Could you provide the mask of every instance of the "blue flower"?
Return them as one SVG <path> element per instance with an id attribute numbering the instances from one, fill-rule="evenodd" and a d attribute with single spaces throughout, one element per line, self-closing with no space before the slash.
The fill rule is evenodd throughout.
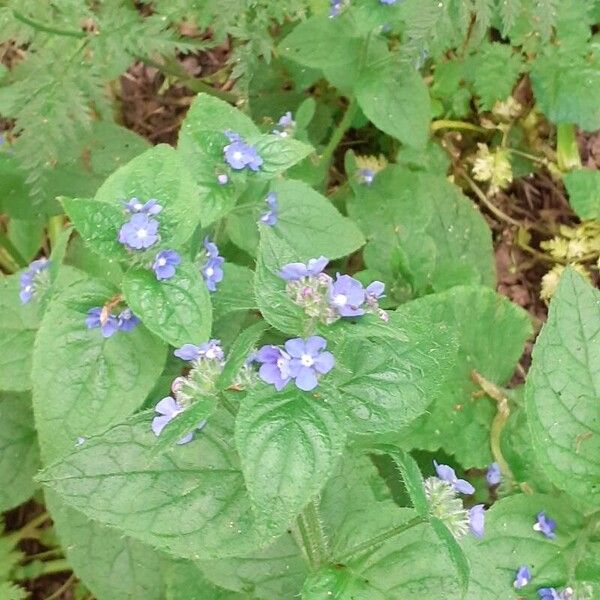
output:
<path id="1" fill-rule="evenodd" d="M 318 374 L 326 374 L 333 368 L 335 361 L 333 354 L 322 351 L 327 347 L 327 343 L 325 339 L 319 336 L 311 336 L 305 340 L 298 338 L 291 339 L 285 342 L 285 349 L 287 353 L 291 358 L 289 365 L 289 370 L 290 374 L 295 380 L 296 387 L 304 391 L 312 391 L 318 384 Z"/>
<path id="2" fill-rule="evenodd" d="M 133 197 L 127 202 L 123 202 L 126 211 L 131 214 L 142 213 L 151 216 L 159 214 L 163 208 L 156 199 L 151 199 L 144 203 L 137 198 Z"/>
<path id="3" fill-rule="evenodd" d="M 115 334 L 119 329 L 119 318 L 100 307 L 95 307 L 88 310 L 85 323 L 88 329 L 97 328 L 101 328 L 101 333 L 104 338 L 108 338 Z"/>
<path id="4" fill-rule="evenodd" d="M 225 146 L 223 150 L 226 162 L 235 170 L 240 170 L 247 167 L 254 171 L 258 171 L 263 164 L 263 160 L 258 153 L 256 147 L 248 144 L 243 140 L 239 134 L 231 131 L 225 131 L 225 135 L 227 136 L 231 143 Z"/>
<path id="5" fill-rule="evenodd" d="M 155 411 L 160 415 L 153 418 L 151 427 L 155 435 L 159 436 L 166 425 L 185 409 L 171 396 L 167 396 L 158 402 L 155 407 Z M 177 444 L 185 444 L 190 442 L 193 438 L 194 432 L 191 432 L 177 441 Z M 201 430 L 206 424 L 206 420 L 202 420 L 197 426 L 197 429 Z"/>
<path id="6" fill-rule="evenodd" d="M 483 504 L 478 504 L 469 509 L 468 513 L 469 521 L 469 528 L 472 534 L 478 538 L 482 538 L 484 534 L 485 516 L 485 510 Z"/>
<path id="7" fill-rule="evenodd" d="M 375 176 L 375 172 L 371 169 L 367 168 L 359 169 L 358 175 L 361 182 L 369 186 L 373 183 Z"/>
<path id="8" fill-rule="evenodd" d="M 301 263 L 290 263 L 283 266 L 279 274 L 280 277 L 288 281 L 295 281 L 310 276 L 314 277 L 320 274 L 328 264 L 329 260 L 323 256 L 311 259 L 305 264 Z"/>
<path id="9" fill-rule="evenodd" d="M 562 592 L 558 592 L 555 588 L 539 588 L 537 591 L 540 600 L 573 600 L 573 589 L 570 587 L 566 587 Z"/>
<path id="10" fill-rule="evenodd" d="M 210 292 L 214 292 L 217 288 L 217 284 L 221 282 L 224 276 L 222 266 L 224 262 L 224 258 L 219 255 L 218 246 L 207 237 L 204 239 L 204 247 L 206 251 L 207 260 L 201 269 L 202 275 Z"/>
<path id="11" fill-rule="evenodd" d="M 130 332 L 138 325 L 140 321 L 138 317 L 134 315 L 130 308 L 125 308 L 118 316 L 118 326 L 119 330 L 126 332 Z"/>
<path id="12" fill-rule="evenodd" d="M 520 566 L 517 572 L 512 586 L 516 589 L 521 589 L 528 585 L 532 578 L 530 570 L 527 566 Z"/>
<path id="13" fill-rule="evenodd" d="M 556 528 L 556 522 L 552 519 L 546 516 L 545 512 L 541 511 L 543 512 L 538 513 L 536 518 L 536 522 L 533 526 L 533 529 L 543 534 L 546 538 L 551 539 L 555 539 L 556 535 L 554 532 Z"/>
<path id="14" fill-rule="evenodd" d="M 272 133 L 281 137 L 288 137 L 290 130 L 293 130 L 296 125 L 291 112 L 289 110 L 279 119 L 277 124 L 280 129 L 273 129 Z"/>
<path id="15" fill-rule="evenodd" d="M 20 289 L 19 296 L 22 304 L 26 304 L 30 302 L 32 298 L 36 295 L 38 289 L 44 278 L 43 273 L 50 267 L 50 261 L 45 258 L 41 258 L 30 263 L 28 267 L 20 276 Z"/>
<path id="16" fill-rule="evenodd" d="M 339 16 L 344 5 L 344 0 L 331 0 L 330 5 L 329 17 L 332 18 Z"/>
<path id="17" fill-rule="evenodd" d="M 217 177 L 217 182 L 221 185 L 226 185 L 229 181 L 229 176 L 226 174 L 219 174 Z"/>
<path id="18" fill-rule="evenodd" d="M 259 222 L 267 225 L 272 226 L 276 224 L 278 219 L 278 207 L 277 194 L 274 192 L 270 192 L 267 196 L 265 200 L 267 204 L 269 209 L 264 213 L 260 216 Z"/>
<path id="19" fill-rule="evenodd" d="M 176 268 L 181 262 L 181 257 L 175 250 L 162 250 L 156 254 L 152 268 L 158 280 L 167 280 L 172 278 L 176 272 Z"/>
<path id="20" fill-rule="evenodd" d="M 494 462 L 489 467 L 486 474 L 486 479 L 489 486 L 493 486 L 498 485 L 501 481 L 501 471 L 498 463 Z"/>
<path id="21" fill-rule="evenodd" d="M 395 4 L 398 0 L 380 0 L 380 3 L 383 4 L 387 5 L 391 5 Z"/>
<path id="22" fill-rule="evenodd" d="M 434 464 L 436 471 L 438 477 L 443 480 L 451 484 L 456 491 L 468 495 L 474 494 L 475 489 L 471 484 L 465 480 L 457 478 L 454 469 L 447 465 L 439 464 L 434 460 Z"/>
<path id="23" fill-rule="evenodd" d="M 118 237 L 118 241 L 132 249 L 140 250 L 148 248 L 157 242 L 159 238 L 158 233 L 159 222 L 150 218 L 144 213 L 136 213 L 131 216 L 130 220 L 121 227 Z"/>
<path id="24" fill-rule="evenodd" d="M 338 272 L 336 279 L 330 287 L 328 296 L 330 305 L 343 317 L 351 317 L 364 315 L 365 311 L 361 306 L 365 301 L 365 290 L 360 282 L 348 275 L 340 275 Z"/>
<path id="25" fill-rule="evenodd" d="M 220 344 L 220 340 L 213 339 L 198 346 L 191 344 L 186 344 L 174 351 L 174 355 L 182 360 L 191 361 L 197 361 L 203 359 L 214 360 L 218 360 L 220 361 L 224 359 L 224 353 Z"/>
<path id="26" fill-rule="evenodd" d="M 373 300 L 378 300 L 384 297 L 385 285 L 383 282 L 375 281 L 367 286 L 366 290 L 366 295 L 368 299 Z"/>
<path id="27" fill-rule="evenodd" d="M 277 391 L 282 390 L 288 383 L 291 379 L 290 368 L 291 357 L 277 346 L 269 345 L 265 345 L 256 352 L 253 358 L 257 363 L 262 363 L 259 369 L 259 378 L 266 383 L 274 385 Z"/>

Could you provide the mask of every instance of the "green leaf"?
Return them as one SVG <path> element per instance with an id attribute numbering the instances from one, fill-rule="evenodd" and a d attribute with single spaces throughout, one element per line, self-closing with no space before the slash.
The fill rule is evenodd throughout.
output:
<path id="1" fill-rule="evenodd" d="M 284 530 L 311 499 L 318 494 L 332 471 L 336 460 L 343 450 L 346 439 L 343 420 L 339 413 L 339 398 L 319 388 L 313 393 L 303 392 L 290 385 L 285 391 L 276 392 L 273 387 L 263 385 L 249 392 L 241 405 L 236 420 L 235 440 L 238 451 L 241 457 L 244 476 L 250 497 L 259 522 L 267 524 L 268 528 Z"/>
<path id="2" fill-rule="evenodd" d="M 600 501 L 600 375 L 597 367 L 600 363 L 600 347 L 597 340 L 600 330 L 600 293 L 572 269 L 567 269 L 562 276 L 558 289 L 550 304 L 548 320 L 537 339 L 533 353 L 532 365 L 528 375 L 525 397 L 533 447 L 541 466 L 554 485 L 583 502 L 598 505 Z"/>
<path id="3" fill-rule="evenodd" d="M 158 281 L 151 270 L 133 268 L 126 273 L 123 282 L 123 290 L 128 305 L 152 332 L 174 346 L 181 346 L 187 343 L 197 344 L 208 339 L 211 329 L 212 309 L 209 293 L 199 271 L 192 263 L 182 260 L 173 277 L 167 280 Z"/>
<path id="4" fill-rule="evenodd" d="M 263 135 L 255 141 L 255 145 L 258 152 L 264 162 L 260 169 L 259 176 L 271 178 L 282 173 L 314 152 L 312 146 L 288 137 L 283 137 L 276 135 Z"/>
<path id="5" fill-rule="evenodd" d="M 13 276 L 0 278 L 0 390 L 23 391 L 31 388 L 30 372 L 31 368 L 31 358 L 36 331 L 39 324 L 37 300 L 33 299 L 28 305 L 22 305 L 19 296 L 20 285 L 18 274 Z"/>
<path id="6" fill-rule="evenodd" d="M 124 260 L 128 257 L 125 247 L 117 241 L 120 228 L 126 220 L 123 210 L 108 204 L 102 204 L 90 199 L 62 198 L 62 203 L 66 213 L 80 235 L 91 250 L 103 257 L 110 259 Z"/>
<path id="7" fill-rule="evenodd" d="M 222 282 L 218 284 L 216 292 L 211 294 L 211 298 L 213 305 L 215 321 L 223 316 L 233 312 L 252 310 L 257 309 L 257 304 L 255 299 L 253 286 L 254 282 L 254 272 L 247 267 L 242 266 L 226 261 L 223 265 L 223 270 L 224 274 Z"/>
<path id="8" fill-rule="evenodd" d="M 160 224 L 159 230 L 161 246 L 180 246 L 190 237 L 200 222 L 200 206 L 197 188 L 188 171 L 183 165 L 179 154 L 170 146 L 162 144 L 148 150 L 114 172 L 98 190 L 94 199 L 98 203 L 104 203 L 121 211 L 121 225 L 129 219 L 121 203 L 135 197 L 145 202 L 150 199 L 156 199 L 163 209 L 155 218 Z"/>
<path id="9" fill-rule="evenodd" d="M 197 563 L 189 561 L 176 561 L 172 560 L 170 565 L 167 567 L 165 576 L 167 588 L 166 600 L 252 600 L 253 597 L 245 594 L 241 595 L 235 593 L 224 589 L 220 589 L 212 585 L 202 573 Z"/>
<path id="10" fill-rule="evenodd" d="M 600 172 L 592 169 L 581 169 L 565 174 L 563 180 L 567 189 L 571 206 L 578 216 L 583 220 L 600 220 Z"/>
<path id="11" fill-rule="evenodd" d="M 392 278 L 397 271 L 411 286 L 415 295 L 439 291 L 461 284 L 483 284 L 491 287 L 495 285 L 495 273 L 491 234 L 486 222 L 470 200 L 442 176 L 425 173 L 417 173 L 397 167 L 389 167 L 378 174 L 371 186 L 353 184 L 355 196 L 350 199 L 348 207 L 350 214 L 361 227 L 369 241 L 363 252 L 367 266 Z"/>
<path id="12" fill-rule="evenodd" d="M 399 140 L 404 144 L 422 150 L 427 143 L 431 113 L 430 100 L 428 90 L 419 73 L 409 65 L 391 66 L 388 61 L 384 61 L 384 67 L 367 69 L 361 75 L 356 84 L 356 96 L 363 112 L 380 130 Z"/>
<path id="13" fill-rule="evenodd" d="M 85 324 L 87 312 L 90 308 L 104 305 L 114 294 L 114 290 L 99 281 L 82 275 L 58 292 L 50 301 L 37 336 L 32 368 L 34 412 L 43 456 L 46 462 L 73 448 L 79 438 L 97 433 L 126 417 L 141 405 L 161 373 L 165 358 L 165 347 L 141 325 L 130 332 L 118 332 L 110 338 L 103 338 L 99 329 L 88 329 Z"/>
<path id="14" fill-rule="evenodd" d="M 179 557 L 197 559 L 211 559 L 247 553 L 271 542 L 274 538 L 265 530 L 257 531 L 237 458 L 230 444 L 233 435 L 231 417 L 217 411 L 193 442 L 179 447 L 176 452 L 152 457 L 157 438 L 151 431 L 150 415 L 141 415 L 98 436 L 90 439 L 73 453 L 54 463 L 39 476 L 40 481 L 54 490 L 69 504 L 90 518 L 112 526 L 141 541 Z"/>
<path id="15" fill-rule="evenodd" d="M 357 325 L 340 324 L 347 333 L 335 350 L 337 368 L 334 374 L 336 384 L 344 397 L 343 403 L 347 409 L 352 431 L 359 433 L 371 433 L 395 431 L 423 414 L 433 398 L 440 394 L 443 384 L 455 367 L 455 342 L 453 334 L 434 323 L 423 313 L 410 315 L 390 312 L 388 324 L 375 322 L 376 327 L 367 325 L 367 318 L 363 317 Z"/>
<path id="16" fill-rule="evenodd" d="M 35 258 L 42 244 L 45 225 L 44 221 L 39 219 L 34 218 L 25 220 L 11 219 L 8 223 L 7 232 L 8 238 L 13 244 L 22 257 L 28 262 Z"/>
<path id="17" fill-rule="evenodd" d="M 474 399 L 473 394 L 479 389 L 472 381 L 472 370 L 476 371 L 492 382 L 501 385 L 508 381 L 523 350 L 525 341 L 531 334 L 531 324 L 524 311 L 489 289 L 481 287 L 456 287 L 448 291 L 419 299 L 406 304 L 395 312 L 399 321 L 426 315 L 434 323 L 448 328 L 456 334 L 459 345 L 457 362 L 430 407 L 428 413 L 422 416 L 409 428 L 396 435 L 395 441 L 406 449 L 417 448 L 432 451 L 442 448 L 466 467 L 486 467 L 492 460 L 489 438 L 491 423 L 496 411 L 495 403 L 486 397 Z M 477 311 L 477 319 L 471 318 L 475 306 Z"/>
<path id="18" fill-rule="evenodd" d="M 30 498 L 36 488 L 33 478 L 39 468 L 39 453 L 31 406 L 31 400 L 28 396 L 20 394 L 1 394 L 0 399 L 0 511 L 5 511 L 18 505 Z"/>

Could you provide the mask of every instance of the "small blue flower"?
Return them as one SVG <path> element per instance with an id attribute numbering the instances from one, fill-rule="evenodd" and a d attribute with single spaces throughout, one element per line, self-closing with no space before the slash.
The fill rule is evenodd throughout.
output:
<path id="1" fill-rule="evenodd" d="M 100 307 L 95 307 L 88 310 L 85 323 L 88 329 L 97 328 L 101 328 L 101 333 L 104 338 L 108 338 L 115 334 L 119 329 L 119 318 Z"/>
<path id="2" fill-rule="evenodd" d="M 520 566 L 517 572 L 512 586 L 516 589 L 521 589 L 528 585 L 532 578 L 530 570 L 527 566 Z"/>
<path id="3" fill-rule="evenodd" d="M 136 213 L 131 216 L 130 220 L 121 227 L 118 237 L 118 241 L 132 249 L 138 250 L 149 248 L 158 241 L 159 237 L 157 233 L 159 225 L 158 221 L 150 218 L 144 213 Z"/>
<path id="4" fill-rule="evenodd" d="M 139 323 L 140 321 L 138 317 L 134 315 L 130 308 L 125 308 L 118 316 L 118 327 L 120 331 L 129 332 L 133 330 Z"/>
<path id="5" fill-rule="evenodd" d="M 468 513 L 469 521 L 469 528 L 472 534 L 478 538 L 482 538 L 484 534 L 485 516 L 485 510 L 483 504 L 478 504 L 469 509 Z"/>
<path id="6" fill-rule="evenodd" d="M 39 285 L 41 284 L 44 277 L 43 273 L 50 267 L 50 261 L 45 258 L 41 258 L 30 263 L 28 267 L 20 276 L 20 289 L 19 296 L 22 304 L 26 304 L 30 302 L 32 298 L 36 295 Z"/>
<path id="7" fill-rule="evenodd" d="M 295 281 L 310 276 L 315 277 L 321 273 L 328 264 L 329 260 L 323 256 L 311 259 L 305 264 L 301 263 L 290 263 L 283 266 L 279 274 L 280 277 L 288 281 Z"/>
<path id="8" fill-rule="evenodd" d="M 209 258 L 215 258 L 219 257 L 219 251 L 217 245 L 211 241 L 209 237 L 205 237 L 203 244 L 206 252 L 206 256 Z"/>
<path id="9" fill-rule="evenodd" d="M 391 5 L 395 4 L 398 0 L 380 0 L 380 3 L 383 4 L 387 5 Z"/>
<path id="10" fill-rule="evenodd" d="M 562 592 L 558 592 L 555 588 L 541 588 L 536 591 L 538 595 L 540 600 L 573 600 L 574 596 L 573 588 L 567 586 Z"/>
<path id="11" fill-rule="evenodd" d="M 546 538 L 551 539 L 555 539 L 556 535 L 554 532 L 556 528 L 556 522 L 552 519 L 546 516 L 545 512 L 543 511 L 537 514 L 535 524 L 533 525 L 533 529 L 543 534 Z"/>
<path id="12" fill-rule="evenodd" d="M 204 247 L 206 251 L 207 259 L 201 270 L 202 274 L 208 289 L 212 292 L 215 292 L 217 288 L 217 284 L 222 281 L 224 274 L 222 268 L 225 259 L 219 255 L 218 246 L 207 237 L 204 239 Z"/>
<path id="13" fill-rule="evenodd" d="M 290 363 L 291 357 L 277 346 L 269 345 L 265 345 L 256 352 L 253 358 L 255 362 L 261 363 L 259 370 L 259 378 L 266 383 L 273 385 L 278 392 L 283 389 L 291 379 L 290 368 Z"/>
<path id="14" fill-rule="evenodd" d="M 151 216 L 159 214 L 163 208 L 156 199 L 151 199 L 144 203 L 137 198 L 133 197 L 127 202 L 123 202 L 126 211 L 131 214 L 142 213 Z"/>
<path id="15" fill-rule="evenodd" d="M 151 427 L 154 433 L 158 438 L 165 426 L 185 409 L 171 396 L 167 396 L 158 402 L 155 407 L 155 411 L 160 415 L 153 418 Z M 181 445 L 188 443 L 193 440 L 194 432 L 192 431 L 176 442 Z M 197 429 L 199 430 L 203 429 L 207 421 L 203 420 L 197 425 Z"/>
<path id="16" fill-rule="evenodd" d="M 305 340 L 298 338 L 291 339 L 285 342 L 285 348 L 286 352 L 291 358 L 289 365 L 289 370 L 290 374 L 295 381 L 296 387 L 304 391 L 312 391 L 318 384 L 318 375 L 327 373 L 333 368 L 335 361 L 333 354 L 322 350 L 326 349 L 327 343 L 325 339 L 319 336 L 311 336 Z"/>
<path id="17" fill-rule="evenodd" d="M 294 129 L 295 125 L 296 125 L 291 112 L 288 111 L 280 118 L 277 124 L 280 129 L 273 129 L 272 133 L 281 137 L 288 137 L 290 131 Z"/>
<path id="18" fill-rule="evenodd" d="M 217 181 L 221 186 L 226 185 L 229 181 L 229 176 L 226 174 L 219 174 L 217 177 Z"/>
<path id="19" fill-rule="evenodd" d="M 152 268 L 158 280 L 167 280 L 172 278 L 176 272 L 176 268 L 181 262 L 181 257 L 175 250 L 162 250 L 156 254 Z"/>
<path id="20" fill-rule="evenodd" d="M 352 317 L 364 315 L 365 311 L 361 306 L 365 301 L 365 290 L 361 283 L 357 280 L 348 275 L 340 275 L 338 272 L 336 279 L 330 287 L 328 296 L 330 305 L 343 317 Z"/>
<path id="21" fill-rule="evenodd" d="M 369 186 L 373 183 L 375 176 L 375 172 L 371 169 L 367 168 L 359 169 L 358 175 L 361 182 L 368 186 Z"/>
<path id="22" fill-rule="evenodd" d="M 378 300 L 384 297 L 385 288 L 385 284 L 379 281 L 375 281 L 368 285 L 365 291 L 368 299 L 374 300 Z"/>
<path id="23" fill-rule="evenodd" d="M 269 226 L 273 226 L 277 223 L 278 217 L 278 207 L 277 194 L 274 192 L 270 192 L 267 196 L 265 200 L 269 208 L 266 212 L 261 215 L 259 222 Z"/>
<path id="24" fill-rule="evenodd" d="M 344 5 L 344 0 L 331 0 L 330 5 L 329 17 L 332 18 L 339 16 Z"/>
<path id="25" fill-rule="evenodd" d="M 224 353 L 222 349 L 220 340 L 213 339 L 198 346 L 191 344 L 186 344 L 174 351 L 174 355 L 182 360 L 191 361 L 197 361 L 202 359 L 215 360 L 220 361 L 224 359 Z"/>
<path id="26" fill-rule="evenodd" d="M 258 171 L 263 164 L 263 160 L 258 153 L 256 147 L 248 144 L 243 140 L 239 134 L 231 131 L 225 131 L 225 135 L 227 136 L 231 143 L 225 146 L 223 150 L 226 162 L 235 170 L 241 170 L 247 167 L 254 171 Z"/>
<path id="27" fill-rule="evenodd" d="M 443 480 L 451 484 L 455 490 L 463 494 L 470 495 L 475 492 L 475 488 L 470 483 L 465 480 L 457 478 L 454 469 L 447 465 L 439 464 L 434 459 L 434 464 L 436 471 L 438 477 Z"/>
<path id="28" fill-rule="evenodd" d="M 489 467 L 486 474 L 486 479 L 489 486 L 494 486 L 498 485 L 501 481 L 501 472 L 500 467 L 497 462 L 493 462 Z"/>

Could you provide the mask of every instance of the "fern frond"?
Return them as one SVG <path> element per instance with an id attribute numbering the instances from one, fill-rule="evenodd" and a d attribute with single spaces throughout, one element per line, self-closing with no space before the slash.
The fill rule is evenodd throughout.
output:
<path id="1" fill-rule="evenodd" d="M 542 42 L 548 41 L 552 35 L 553 27 L 556 22 L 560 0 L 534 0 L 533 11 L 533 15 L 536 29 L 540 36 Z"/>
<path id="2" fill-rule="evenodd" d="M 505 37 L 511 29 L 512 29 L 521 13 L 523 8 L 523 0 L 497 0 L 497 9 L 502 25 L 502 33 Z"/>

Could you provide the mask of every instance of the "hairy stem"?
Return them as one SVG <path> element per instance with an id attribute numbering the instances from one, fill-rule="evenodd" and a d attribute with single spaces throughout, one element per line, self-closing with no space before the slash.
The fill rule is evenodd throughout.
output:
<path id="1" fill-rule="evenodd" d="M 402 524 L 388 530 L 362 543 L 355 546 L 340 556 L 336 558 L 336 562 L 344 563 L 353 558 L 367 552 L 375 550 L 382 544 L 389 540 L 394 538 L 404 532 L 427 521 L 426 517 L 418 516 Z"/>
<path id="2" fill-rule="evenodd" d="M 329 558 L 329 545 L 324 531 L 316 502 L 313 499 L 305 508 L 301 514 L 297 517 L 297 527 L 299 534 L 301 547 L 310 566 L 311 570 L 318 570 L 320 566 L 326 563 Z"/>
<path id="3" fill-rule="evenodd" d="M 475 131 L 481 133 L 489 133 L 495 130 L 489 130 L 471 123 L 457 120 L 450 120 L 442 119 L 433 121 L 430 125 L 431 132 L 435 132 L 442 129 L 465 130 Z"/>
<path id="4" fill-rule="evenodd" d="M 84 31 L 72 30 L 67 30 L 53 27 L 30 18 L 18 11 L 13 9 L 13 15 L 16 19 L 38 31 L 55 35 L 79 38 L 85 38 L 88 34 Z"/>
<path id="5" fill-rule="evenodd" d="M 562 171 L 568 171 L 574 169 L 580 169 L 582 165 L 577 142 L 575 127 L 573 124 L 563 124 L 557 125 L 557 149 L 556 147 L 558 167 Z"/>

